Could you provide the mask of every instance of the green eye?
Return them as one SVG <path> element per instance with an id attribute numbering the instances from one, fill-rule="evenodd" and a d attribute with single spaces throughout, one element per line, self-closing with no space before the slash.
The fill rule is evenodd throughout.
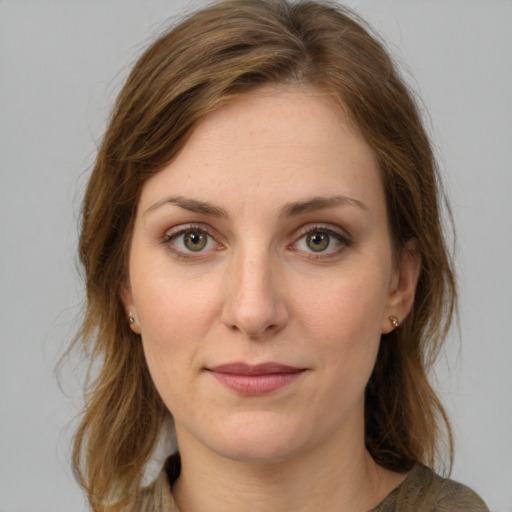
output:
<path id="1" fill-rule="evenodd" d="M 347 248 L 352 245 L 351 240 L 336 226 L 330 227 L 330 225 L 304 225 L 301 229 L 302 234 L 291 247 L 306 257 L 319 261 L 321 260 L 326 261 L 339 255 Z"/>
<path id="2" fill-rule="evenodd" d="M 315 252 L 321 252 L 325 250 L 329 247 L 330 239 L 329 233 L 322 232 L 316 231 L 318 232 L 313 232 L 307 235 L 305 240 L 307 247 L 311 250 Z"/>
<path id="3" fill-rule="evenodd" d="M 175 256 L 182 258 L 188 258 L 197 261 L 202 261 L 223 247 L 210 233 L 209 228 L 203 228 L 202 226 L 188 225 L 180 225 L 173 228 L 166 233 L 162 240 L 165 247 Z"/>
<path id="4" fill-rule="evenodd" d="M 185 247 L 190 251 L 195 252 L 203 250 L 206 246 L 208 241 L 208 235 L 203 232 L 195 230 L 188 230 L 183 235 L 183 242 Z"/>

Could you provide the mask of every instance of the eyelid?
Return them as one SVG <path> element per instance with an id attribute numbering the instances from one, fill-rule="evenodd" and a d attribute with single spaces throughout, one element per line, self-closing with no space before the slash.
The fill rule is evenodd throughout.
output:
<path id="1" fill-rule="evenodd" d="M 211 235 L 211 229 L 207 225 L 200 223 L 186 223 L 184 224 L 180 224 L 172 227 L 166 230 L 162 238 L 167 240 L 179 234 L 191 230 L 195 230 L 202 231 L 210 235 Z"/>
<path id="2" fill-rule="evenodd" d="M 167 229 L 161 239 L 161 243 L 166 246 L 169 251 L 176 256 L 185 259 L 204 259 L 210 255 L 212 251 L 212 249 L 194 252 L 195 251 L 187 251 L 180 249 L 173 244 L 172 245 L 172 240 L 189 231 L 193 231 L 195 230 L 204 233 L 215 242 L 216 246 L 214 250 L 218 250 L 224 247 L 222 243 L 218 241 L 220 237 L 215 230 L 206 224 L 198 223 L 189 223 L 185 224 L 180 224 L 169 229 Z"/>
<path id="3" fill-rule="evenodd" d="M 351 238 L 349 234 L 343 229 L 337 225 L 323 222 L 312 222 L 304 225 L 300 227 L 296 230 L 296 236 L 299 237 L 306 234 L 316 231 L 323 231 L 331 233 L 344 239 L 348 242 L 351 242 Z"/>
<path id="4" fill-rule="evenodd" d="M 332 224 L 319 222 L 321 223 L 309 223 L 302 226 L 296 230 L 293 236 L 293 242 L 286 247 L 291 250 L 307 254 L 306 258 L 318 260 L 335 257 L 353 244 L 351 237 L 347 232 L 338 226 Z M 212 252 L 224 249 L 225 247 L 223 243 L 218 240 L 222 237 L 212 228 L 208 224 L 198 223 L 187 223 L 178 225 L 166 230 L 161 239 L 161 243 L 166 246 L 171 253 L 179 258 L 197 260 L 204 259 L 211 255 Z M 203 232 L 215 242 L 216 248 L 194 252 L 180 249 L 171 243 L 174 238 L 188 231 L 193 231 L 195 230 Z M 303 237 L 314 232 L 323 232 L 334 238 L 340 243 L 340 247 L 320 252 L 306 251 L 297 248 L 296 246 Z"/>
<path id="5" fill-rule="evenodd" d="M 295 246 L 297 245 L 299 241 L 307 235 L 316 232 L 323 232 L 337 239 L 341 243 L 341 247 L 333 250 L 328 250 L 324 252 L 307 252 L 308 256 L 307 257 L 315 260 L 324 258 L 335 257 L 353 244 L 353 242 L 350 236 L 346 231 L 339 227 L 328 223 L 311 223 L 300 227 L 295 233 L 294 240 L 289 246 L 292 250 L 299 251 Z"/>

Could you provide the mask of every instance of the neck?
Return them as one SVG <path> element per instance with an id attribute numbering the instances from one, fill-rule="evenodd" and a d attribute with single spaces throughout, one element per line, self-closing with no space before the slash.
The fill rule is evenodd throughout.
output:
<path id="1" fill-rule="evenodd" d="M 366 512 L 380 503 L 391 490 L 403 480 L 406 476 L 386 470 L 375 463 L 364 447 L 364 439 L 346 444 L 330 443 L 282 460 L 259 462 L 232 460 L 208 450 L 186 436 L 180 446 L 182 462 L 182 473 L 173 487 L 173 494 L 181 512 L 197 512 L 213 509 L 217 512 L 229 512 L 236 510 L 242 512 L 279 512 L 290 509 L 299 512 L 309 512 L 321 510 L 354 511 Z"/>

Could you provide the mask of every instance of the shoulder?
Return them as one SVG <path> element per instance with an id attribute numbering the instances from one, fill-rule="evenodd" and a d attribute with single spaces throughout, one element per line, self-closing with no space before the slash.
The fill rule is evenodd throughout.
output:
<path id="1" fill-rule="evenodd" d="M 378 512 L 409 512 L 413 510 L 419 512 L 489 512 L 488 508 L 480 497 L 473 491 L 467 487 L 450 479 L 441 477 L 428 468 L 419 465 L 414 467 L 403 483 L 388 496 L 381 505 L 373 511 Z"/>

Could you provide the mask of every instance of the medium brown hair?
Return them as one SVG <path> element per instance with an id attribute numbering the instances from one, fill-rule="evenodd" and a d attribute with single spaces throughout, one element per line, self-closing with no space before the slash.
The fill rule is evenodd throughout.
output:
<path id="1" fill-rule="evenodd" d="M 456 299 L 455 280 L 442 231 L 440 206 L 442 198 L 433 152 L 414 101 L 382 44 L 355 14 L 340 5 L 313 1 L 291 3 L 284 0 L 228 0 L 212 5 L 192 15 L 154 42 L 139 59 L 118 97 L 89 181 L 83 204 L 79 254 L 86 274 L 87 306 L 84 320 L 76 342 L 82 343 L 97 370 L 94 378 L 89 379 L 84 414 L 75 438 L 73 460 L 75 472 L 95 511 L 107 510 L 107 504 L 136 492 L 163 425 L 170 416 L 151 381 L 139 337 L 130 330 L 119 296 L 120 286 L 127 281 L 127 263 L 135 213 L 143 183 L 174 159 L 201 118 L 231 99 L 264 84 L 296 84 L 314 87 L 331 95 L 350 117 L 377 156 L 383 180 L 394 246 L 398 255 L 407 241 L 414 237 L 423 263 L 412 311 L 397 330 L 382 337 L 377 362 L 366 391 L 365 414 L 367 448 L 377 463 L 396 471 L 408 471 L 415 463 L 435 464 L 442 432 L 447 433 L 448 453 L 451 462 L 452 440 L 446 415 L 427 378 L 450 323 Z"/>

